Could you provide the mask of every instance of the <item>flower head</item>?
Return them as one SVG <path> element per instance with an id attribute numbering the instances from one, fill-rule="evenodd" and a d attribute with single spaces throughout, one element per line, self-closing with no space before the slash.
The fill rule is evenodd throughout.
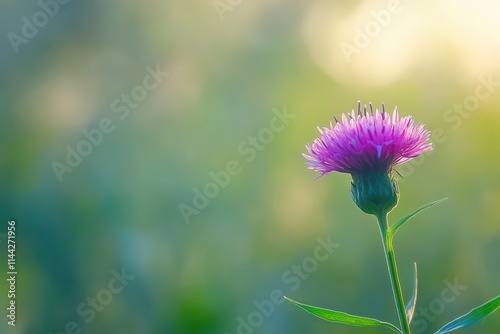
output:
<path id="1" fill-rule="evenodd" d="M 363 113 L 358 100 L 358 113 L 353 110 L 351 114 L 343 114 L 340 122 L 335 118 L 336 123 L 322 129 L 317 128 L 322 136 L 306 147 L 309 154 L 303 154 L 306 159 L 310 169 L 316 170 L 323 175 L 334 171 L 343 173 L 360 174 L 371 171 L 386 172 L 391 170 L 395 166 L 408 161 L 427 151 L 432 150 L 432 144 L 428 143 L 430 134 L 422 125 L 414 125 L 412 116 L 399 117 L 397 106 L 391 118 L 382 104 L 382 113 L 377 108 L 374 113 L 371 103 L 369 113 L 365 105 Z"/>
<path id="2" fill-rule="evenodd" d="M 343 114 L 340 122 L 335 118 L 336 125 L 331 124 L 328 128 L 318 129 L 321 135 L 312 144 L 306 146 L 308 154 L 303 154 L 306 159 L 310 169 L 315 170 L 323 175 L 332 172 L 350 173 L 353 179 L 351 190 L 353 201 L 366 213 L 379 215 L 386 214 L 397 205 L 399 194 L 396 181 L 392 176 L 393 167 L 408 161 L 427 151 L 432 150 L 432 144 L 428 142 L 430 134 L 422 125 L 414 125 L 412 116 L 407 116 L 400 118 L 396 107 L 391 117 L 386 111 L 382 103 L 382 113 L 377 108 L 374 113 L 371 103 L 369 113 L 365 105 L 362 112 L 359 100 L 357 113 L 353 110 L 351 114 Z"/>

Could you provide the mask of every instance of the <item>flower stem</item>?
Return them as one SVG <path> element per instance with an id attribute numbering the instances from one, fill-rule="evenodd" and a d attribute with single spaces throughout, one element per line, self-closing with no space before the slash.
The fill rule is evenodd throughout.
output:
<path id="1" fill-rule="evenodd" d="M 377 215 L 377 219 L 379 224 L 388 270 L 390 279 L 399 320 L 403 334 L 411 334 L 408 321 L 406 316 L 406 312 L 402 292 L 401 286 L 397 269 L 393 246 L 392 243 L 392 237 L 388 233 L 387 213 L 383 215 Z"/>

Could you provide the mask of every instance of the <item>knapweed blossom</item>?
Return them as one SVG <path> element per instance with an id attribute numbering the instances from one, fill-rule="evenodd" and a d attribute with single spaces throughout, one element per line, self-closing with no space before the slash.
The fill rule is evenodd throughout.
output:
<path id="1" fill-rule="evenodd" d="M 398 196 L 398 190 L 396 182 L 392 175 L 392 171 L 395 166 L 408 161 L 427 151 L 432 150 L 432 144 L 428 142 L 430 134 L 422 125 L 415 125 L 411 116 L 400 117 L 396 106 L 393 112 L 392 116 L 387 113 L 383 104 L 381 113 L 377 108 L 374 112 L 370 102 L 368 112 L 366 106 L 362 109 L 358 100 L 358 110 L 348 114 L 343 114 L 339 122 L 335 117 L 335 124 L 330 123 L 330 127 L 318 128 L 321 135 L 310 145 L 306 146 L 308 154 L 304 154 L 310 169 L 317 171 L 323 175 L 332 172 L 348 173 L 352 175 L 352 195 L 355 202 L 364 212 L 372 214 L 383 214 L 388 212 L 397 204 Z"/>
<path id="2" fill-rule="evenodd" d="M 310 313 L 327 321 L 362 327 L 385 327 L 399 334 L 411 334 L 410 326 L 415 314 L 418 291 L 417 263 L 414 263 L 413 293 L 411 299 L 406 304 L 399 278 L 393 241 L 396 232 L 413 217 L 422 211 L 443 201 L 443 199 L 424 205 L 398 220 L 393 224 L 389 224 L 389 212 L 397 205 L 399 194 L 396 180 L 393 176 L 394 167 L 410 160 L 431 149 L 433 145 L 429 142 L 430 134 L 422 125 L 415 125 L 411 116 L 399 117 L 397 106 L 391 115 L 385 112 L 383 103 L 381 113 L 378 109 L 374 111 L 370 102 L 368 112 L 366 106 L 362 109 L 358 100 L 358 110 L 348 114 L 343 114 L 340 122 L 335 118 L 335 126 L 330 122 L 330 127 L 319 129 L 320 135 L 312 144 L 306 146 L 308 153 L 304 155 L 310 168 L 323 175 L 332 172 L 349 173 L 352 177 L 351 191 L 353 199 L 359 208 L 366 213 L 375 215 L 378 223 L 396 310 L 399 322 L 399 327 L 391 323 L 376 319 L 305 304 L 285 297 L 290 302 Z M 480 322 L 500 307 L 500 295 L 473 309 L 467 313 L 449 322 L 438 330 L 435 334 L 445 334 L 455 330 L 468 327 Z"/>

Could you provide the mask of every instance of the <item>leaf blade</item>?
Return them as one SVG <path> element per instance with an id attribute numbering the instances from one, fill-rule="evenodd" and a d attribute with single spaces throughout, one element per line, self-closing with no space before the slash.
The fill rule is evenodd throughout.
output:
<path id="1" fill-rule="evenodd" d="M 379 326 L 387 327 L 398 333 L 402 332 L 395 326 L 389 323 L 381 321 L 376 319 L 352 315 L 342 312 L 330 310 L 309 305 L 304 304 L 293 300 L 285 296 L 285 298 L 293 304 L 314 315 L 324 320 L 346 324 L 355 326 L 366 327 L 381 327 Z"/>
<path id="2" fill-rule="evenodd" d="M 422 211 L 442 202 L 448 199 L 449 198 L 442 198 L 442 199 L 426 204 L 420 207 L 411 213 L 398 220 L 398 221 L 391 226 L 388 232 L 389 236 L 392 238 L 399 229 L 402 226 L 408 221 Z"/>
<path id="3" fill-rule="evenodd" d="M 464 315 L 460 317 L 455 319 L 444 326 L 434 334 L 442 334 L 450 332 L 459 329 L 469 327 L 481 321 L 495 311 L 500 307 L 500 295 L 495 298 L 473 309 Z"/>
<path id="4" fill-rule="evenodd" d="M 418 276 L 417 265 L 415 261 L 414 266 L 414 287 L 412 297 L 407 306 L 406 307 L 406 314 L 408 322 L 408 324 L 410 324 L 413 318 L 415 311 L 417 299 L 418 289 Z"/>

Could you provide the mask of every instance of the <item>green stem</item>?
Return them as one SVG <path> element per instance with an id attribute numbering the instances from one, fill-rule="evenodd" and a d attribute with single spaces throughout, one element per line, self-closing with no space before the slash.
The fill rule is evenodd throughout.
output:
<path id="1" fill-rule="evenodd" d="M 401 286 L 397 269 L 392 241 L 392 237 L 388 233 L 388 228 L 387 215 L 377 215 L 377 219 L 379 224 L 388 269 L 392 288 L 397 311 L 399 320 L 403 334 L 411 334 L 408 321 L 406 316 L 406 312 L 402 292 Z"/>

